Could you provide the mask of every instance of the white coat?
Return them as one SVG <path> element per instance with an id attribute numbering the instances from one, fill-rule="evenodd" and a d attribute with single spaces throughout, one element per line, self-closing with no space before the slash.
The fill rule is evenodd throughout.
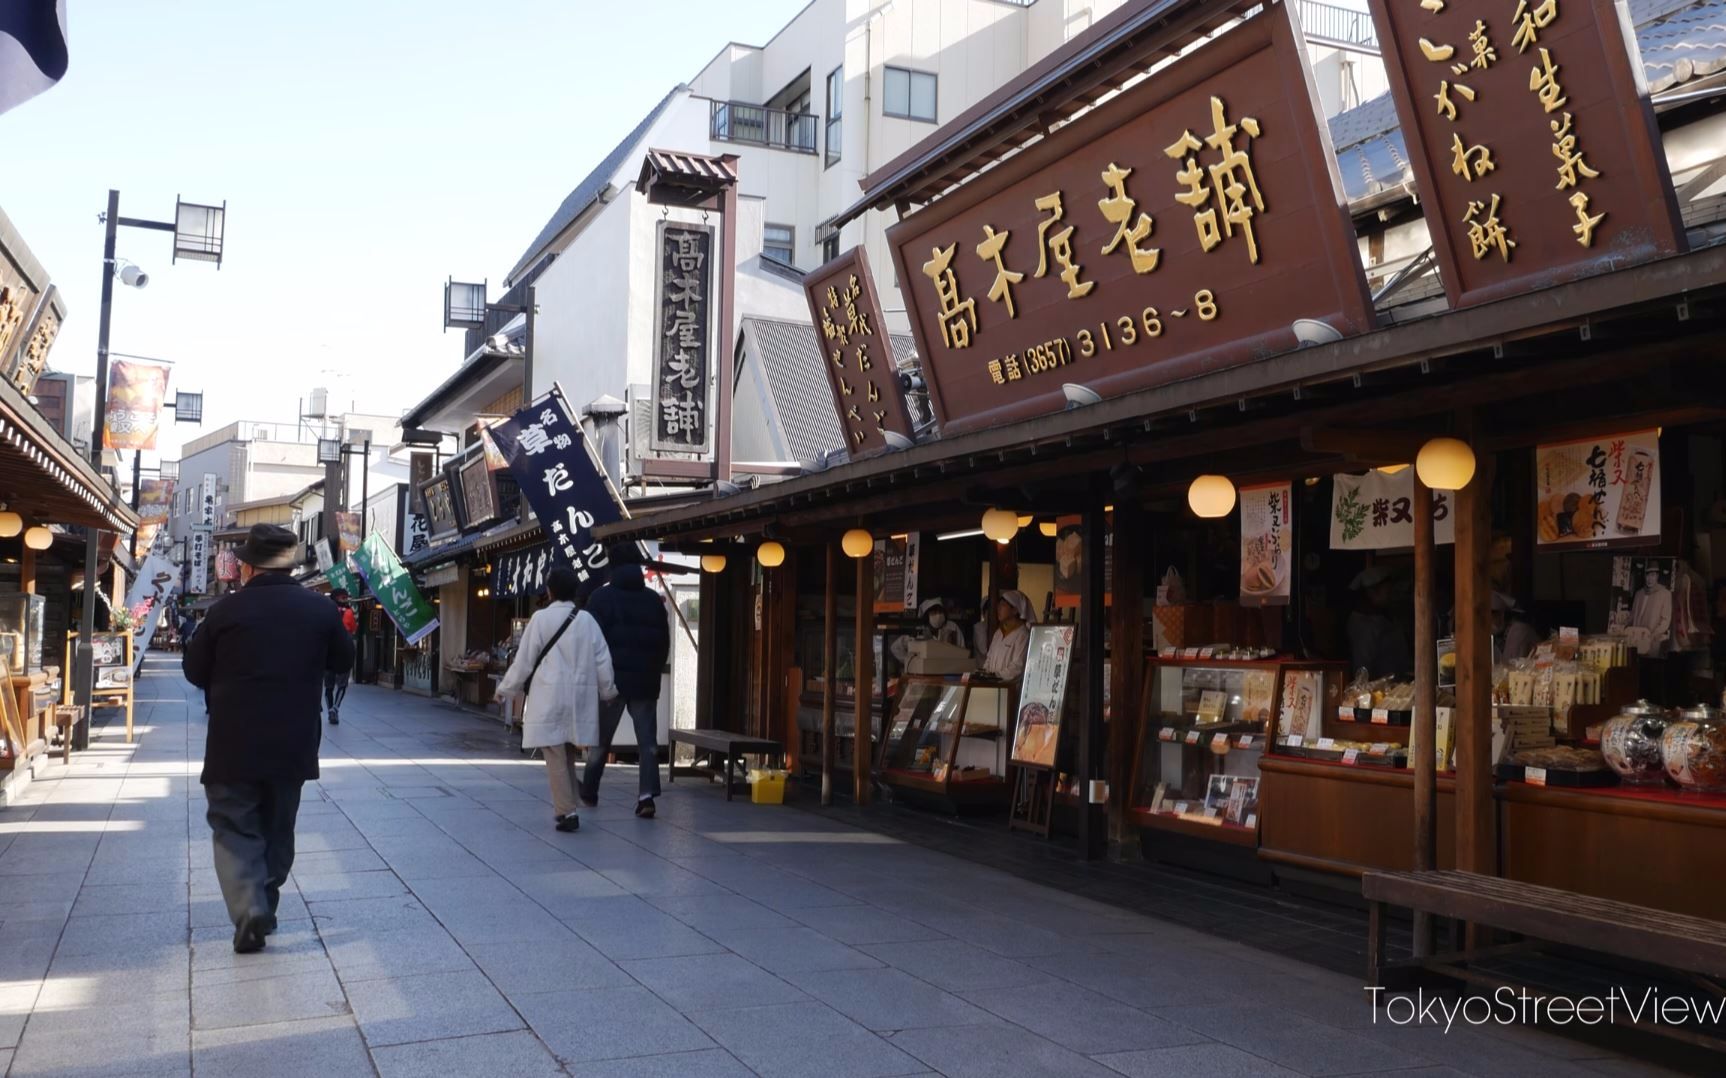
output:
<path id="1" fill-rule="evenodd" d="M 522 748 L 536 748 L 567 744 L 590 747 L 599 743 L 599 703 L 617 697 L 611 655 L 599 626 L 589 614 L 581 611 L 557 640 L 535 674 L 533 666 L 552 637 L 568 618 L 574 604 L 556 601 L 532 616 L 511 666 L 500 683 L 499 694 L 520 694 L 533 674 L 523 714 Z"/>
<path id="2" fill-rule="evenodd" d="M 984 671 L 1003 680 L 1013 680 L 1022 676 L 1027 659 L 1030 625 L 1022 624 L 1009 633 L 996 629 L 983 665 Z"/>

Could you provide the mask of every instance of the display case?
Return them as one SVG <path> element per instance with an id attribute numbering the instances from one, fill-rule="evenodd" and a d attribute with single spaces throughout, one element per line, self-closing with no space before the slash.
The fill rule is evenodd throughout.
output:
<path id="1" fill-rule="evenodd" d="M 43 639 L 45 616 L 45 596 L 23 593 L 0 593 L 0 658 L 4 658 L 8 668 L 15 675 L 34 675 L 43 669 Z"/>
<path id="2" fill-rule="evenodd" d="M 953 806 L 1004 805 L 1008 797 L 1007 762 L 1016 683 L 991 683 L 954 677 L 916 675 L 904 677 L 879 763 L 880 781 L 897 788 L 943 799 Z"/>
<path id="3" fill-rule="evenodd" d="M 1148 659 L 1130 811 L 1142 827 L 1246 846 L 1258 845 L 1260 763 L 1276 733 L 1301 715 L 1301 726 L 1340 695 L 1344 665 L 1280 660 Z"/>

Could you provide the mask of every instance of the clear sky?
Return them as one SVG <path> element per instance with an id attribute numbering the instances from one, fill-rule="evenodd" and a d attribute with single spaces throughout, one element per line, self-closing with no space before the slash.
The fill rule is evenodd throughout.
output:
<path id="1" fill-rule="evenodd" d="M 70 73 L 48 92 L 0 116 L 0 203 L 65 294 L 70 316 L 50 357 L 54 370 L 94 373 L 102 235 L 98 218 L 110 186 L 120 190 L 122 216 L 169 220 L 176 198 L 229 204 L 224 266 L 171 260 L 167 233 L 122 229 L 118 251 L 152 274 L 144 291 L 116 286 L 111 349 L 176 360 L 170 387 L 205 392 L 205 424 L 164 427 L 164 452 L 235 419 L 291 420 L 313 386 L 329 386 L 332 404 L 397 415 L 453 371 L 461 359 L 459 331 L 441 331 L 441 287 L 447 277 L 492 281 L 492 293 L 564 196 L 673 85 L 692 77 L 729 40 L 762 44 L 802 7 L 804 0 L 643 0 L 623 6 L 574 0 L 305 0 L 291 5 L 250 0 L 70 0 Z"/>

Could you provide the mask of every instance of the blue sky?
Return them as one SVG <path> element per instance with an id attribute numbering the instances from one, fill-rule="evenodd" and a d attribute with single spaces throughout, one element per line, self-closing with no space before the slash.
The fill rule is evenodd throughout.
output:
<path id="1" fill-rule="evenodd" d="M 0 117 L 7 166 L 0 174 L 0 203 L 65 294 L 71 314 L 50 359 L 54 369 L 94 373 L 103 209 L 108 187 L 120 189 L 122 216 L 169 219 L 178 193 L 190 201 L 229 202 L 228 241 L 224 265 L 170 261 L 168 235 L 122 229 L 118 252 L 151 272 L 147 290 L 117 287 L 111 349 L 176 360 L 171 388 L 205 391 L 206 423 L 166 431 L 164 451 L 236 418 L 290 420 L 313 385 L 329 385 L 333 401 L 395 415 L 448 375 L 460 361 L 458 333 L 441 331 L 441 285 L 447 277 L 491 280 L 495 300 L 503 277 L 569 189 L 676 83 L 691 77 L 729 40 L 762 44 L 800 9 L 804 0 L 654 0 L 628 5 L 628 32 L 594 15 L 622 10 L 582 0 L 265 2 L 70 0 L 71 71 L 57 87 Z"/>

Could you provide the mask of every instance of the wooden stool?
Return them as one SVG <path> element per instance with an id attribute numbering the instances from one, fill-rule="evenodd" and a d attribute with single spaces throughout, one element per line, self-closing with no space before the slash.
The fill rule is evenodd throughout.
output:
<path id="1" fill-rule="evenodd" d="M 62 748 L 62 759 L 64 763 L 70 763 L 71 749 L 77 727 L 85 721 L 86 715 L 85 708 L 78 705 L 59 705 L 54 708 L 54 721 L 61 738 Z"/>

